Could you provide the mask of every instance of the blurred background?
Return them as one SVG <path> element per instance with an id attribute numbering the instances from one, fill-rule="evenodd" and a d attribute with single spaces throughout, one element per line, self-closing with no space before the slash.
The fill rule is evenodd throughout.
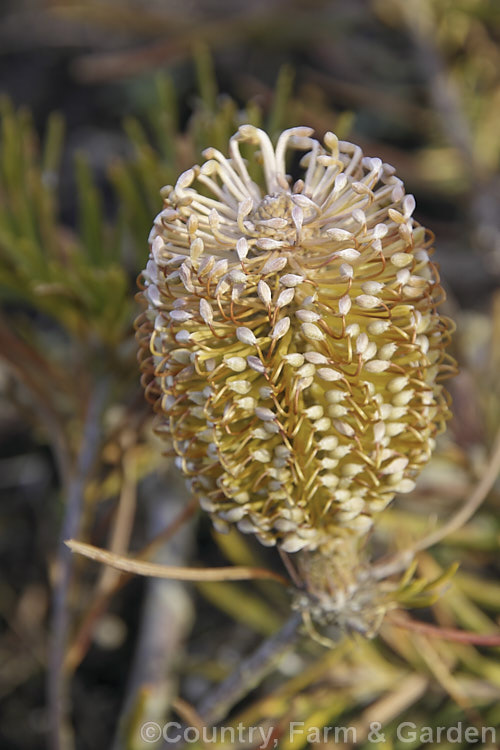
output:
<path id="1" fill-rule="evenodd" d="M 282 570 L 277 554 L 236 533 L 221 538 L 196 509 L 152 434 L 151 415 L 141 393 L 133 333 L 135 280 L 147 260 L 147 233 L 160 206 L 159 189 L 201 158 L 201 150 L 211 144 L 225 151 L 228 138 L 243 121 L 263 126 L 273 135 L 292 125 L 311 125 L 320 137 L 329 129 L 394 165 L 417 202 L 416 218 L 436 234 L 436 256 L 448 298 L 443 310 L 458 323 L 453 346 L 461 373 L 449 383 L 455 417 L 413 494 L 397 500 L 382 516 L 378 533 L 387 548 L 403 547 L 455 511 L 487 470 L 500 418 L 500 4 L 495 0 L 148 0 L 4 0 L 0 12 L 0 341 L 0 666 L 0 746 L 6 750 L 144 748 L 139 729 L 145 721 L 192 720 L 191 707 L 289 616 L 289 595 L 273 582 L 184 585 L 126 577 L 69 554 L 60 541 L 71 536 L 123 553 L 143 554 L 159 562 L 181 565 L 252 564 Z M 224 723 L 272 726 L 277 748 L 304 748 L 305 738 L 288 741 L 288 722 L 356 726 L 360 747 L 368 747 L 369 721 L 382 722 L 387 749 L 422 746 L 398 741 L 396 724 L 500 726 L 500 650 L 434 639 L 386 624 L 375 642 L 347 639 L 331 652 L 309 641 L 282 662 L 278 671 L 238 705 Z M 500 616 L 500 492 L 497 484 L 474 519 L 419 559 L 419 572 L 432 579 L 457 560 L 462 564 L 444 598 L 413 615 L 436 625 L 494 633 Z"/>

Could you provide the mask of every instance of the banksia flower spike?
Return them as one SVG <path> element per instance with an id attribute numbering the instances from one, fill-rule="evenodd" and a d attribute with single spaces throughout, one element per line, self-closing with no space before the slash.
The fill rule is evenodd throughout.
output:
<path id="1" fill-rule="evenodd" d="M 137 322 L 144 386 L 158 413 L 158 430 L 170 439 L 182 472 L 219 531 L 234 523 L 241 531 L 254 533 L 264 545 L 279 545 L 284 552 L 316 551 L 323 556 L 358 545 L 395 494 L 409 492 L 431 453 L 435 438 L 448 416 L 447 400 L 439 381 L 449 367 L 444 352 L 451 324 L 436 311 L 443 296 L 435 266 L 430 261 L 432 238 L 411 218 L 416 203 L 392 168 L 377 158 L 365 158 L 360 148 L 326 133 L 323 145 L 313 138 L 311 128 L 298 127 L 282 132 L 274 149 L 266 132 L 246 124 L 229 140 L 229 158 L 211 147 L 204 152 L 207 162 L 182 174 L 174 187 L 164 187 L 164 208 L 156 219 L 150 237 L 150 259 L 142 275 L 145 310 Z M 302 177 L 294 182 L 286 172 L 296 151 L 306 152 L 301 159 Z M 247 163 L 240 153 L 241 143 L 250 155 Z"/>

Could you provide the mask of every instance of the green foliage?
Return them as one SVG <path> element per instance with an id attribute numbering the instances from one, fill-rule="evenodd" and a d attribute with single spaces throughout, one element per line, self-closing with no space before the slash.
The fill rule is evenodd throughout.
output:
<path id="1" fill-rule="evenodd" d="M 131 154 L 129 159 L 114 159 L 109 169 L 109 179 L 114 189 L 118 206 L 118 218 L 111 222 L 104 214 L 101 192 L 85 154 L 77 153 L 74 160 L 74 172 L 78 221 L 76 229 L 61 225 L 59 191 L 61 156 L 64 145 L 64 123 L 57 113 L 50 118 L 42 142 L 37 136 L 29 113 L 24 110 L 16 111 L 6 99 L 0 104 L 0 290 L 5 303 L 19 301 L 50 316 L 69 333 L 81 341 L 94 341 L 103 346 L 118 347 L 131 328 L 133 316 L 133 288 L 135 277 L 147 254 L 147 239 L 153 216 L 161 209 L 160 188 L 176 179 L 179 173 L 201 158 L 201 152 L 208 144 L 224 149 L 229 137 L 241 122 L 261 123 L 261 111 L 251 104 L 242 111 L 231 98 L 219 96 L 207 49 L 199 48 L 196 57 L 201 98 L 190 121 L 187 135 L 180 134 L 175 93 L 169 77 L 159 76 L 155 79 L 154 98 L 143 123 L 131 116 L 124 121 L 124 129 L 129 139 Z M 275 109 L 269 115 L 277 130 L 286 119 L 286 102 L 290 85 L 290 74 L 286 70 L 280 77 Z"/>
<path id="2" fill-rule="evenodd" d="M 58 202 L 58 182 L 63 130 L 61 118 L 56 114 L 49 120 L 43 145 L 37 140 L 29 114 L 25 111 L 15 112 L 7 101 L 3 101 L 1 107 L 0 178 L 0 282 L 4 301 L 11 304 L 17 299 L 50 316 L 71 334 L 86 341 L 95 336 L 102 344 L 118 344 L 130 322 L 129 286 L 125 270 L 119 260 L 117 228 L 107 226 L 103 220 L 100 197 L 86 161 L 80 155 L 76 162 L 76 175 L 80 231 L 75 234 L 61 225 Z"/>
<path id="3" fill-rule="evenodd" d="M 458 568 L 458 563 L 454 563 L 448 567 L 445 571 L 431 580 L 424 577 L 416 579 L 414 576 L 417 565 L 415 561 L 408 569 L 400 582 L 394 597 L 394 602 L 401 606 L 410 608 L 427 607 L 435 603 L 449 586 Z"/>

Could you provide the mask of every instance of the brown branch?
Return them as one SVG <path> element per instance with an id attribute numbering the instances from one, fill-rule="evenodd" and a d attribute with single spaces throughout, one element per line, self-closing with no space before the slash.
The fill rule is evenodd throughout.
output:
<path id="1" fill-rule="evenodd" d="M 37 352 L 35 348 L 29 346 L 19 337 L 12 332 L 7 321 L 0 317 L 0 350 L 2 358 L 15 375 L 24 385 L 30 393 L 40 422 L 45 429 L 46 434 L 53 451 L 61 481 L 63 485 L 69 481 L 69 468 L 71 461 L 70 453 L 68 449 L 66 436 L 62 421 L 54 405 L 52 396 L 54 392 L 62 391 L 68 393 L 67 383 L 53 366 Z"/>
<path id="2" fill-rule="evenodd" d="M 51 640 L 49 648 L 48 679 L 49 727 L 51 750 L 61 750 L 72 746 L 67 725 L 67 699 L 66 674 L 64 670 L 64 659 L 69 621 L 68 602 L 67 602 L 73 567 L 73 558 L 66 548 L 64 542 L 66 538 L 78 532 L 83 507 L 85 486 L 98 453 L 100 442 L 100 420 L 108 388 L 106 382 L 101 382 L 96 387 L 88 406 L 79 453 L 75 470 L 67 485 L 65 514 L 60 539 L 57 559 L 54 566 L 53 589 L 53 603 L 51 627 Z"/>
<path id="3" fill-rule="evenodd" d="M 228 581 L 262 579 L 274 580 L 285 586 L 290 586 L 289 581 L 278 573 L 265 569 L 240 566 L 213 568 L 191 568 L 162 565 L 121 556 L 88 544 L 69 539 L 65 543 L 72 551 L 120 570 L 135 574 L 160 578 L 197 582 L 202 581 Z"/>
<path id="4" fill-rule="evenodd" d="M 409 565 L 418 552 L 425 550 L 441 541 L 446 537 L 457 531 L 465 525 L 479 508 L 493 487 L 500 473 L 500 429 L 496 437 L 493 449 L 488 465 L 476 487 L 455 515 L 448 521 L 435 531 L 421 539 L 408 549 L 397 553 L 387 559 L 383 559 L 373 565 L 373 570 L 374 577 L 379 580 L 402 571 Z"/>
<path id="5" fill-rule="evenodd" d="M 65 667 L 68 671 L 72 671 L 78 667 L 90 645 L 93 629 L 96 622 L 105 611 L 111 598 L 133 577 L 132 573 L 122 572 L 114 583 L 104 590 L 100 588 L 86 611 L 74 640 L 67 653 Z M 194 498 L 164 530 L 157 535 L 153 540 L 140 550 L 137 556 L 140 559 L 148 559 L 161 545 L 165 543 L 180 529 L 182 525 L 194 515 L 198 506 L 198 501 Z"/>
<path id="6" fill-rule="evenodd" d="M 233 673 L 219 685 L 210 691 L 197 710 L 197 715 L 201 717 L 204 723 L 209 726 L 225 718 L 233 706 L 243 698 L 263 680 L 273 669 L 278 661 L 298 640 L 300 636 L 299 628 L 302 623 L 302 613 L 294 612 L 278 632 L 263 642 L 254 653 L 242 661 Z"/>
<path id="7" fill-rule="evenodd" d="M 470 496 L 456 514 L 447 522 L 434 532 L 417 542 L 413 549 L 416 551 L 421 551 L 432 546 L 447 536 L 460 529 L 473 516 L 485 499 L 493 487 L 497 478 L 500 473 L 500 429 L 496 437 L 493 449 L 488 465 L 476 487 Z"/>
<path id="8" fill-rule="evenodd" d="M 412 619 L 409 617 L 404 617 L 392 614 L 388 614 L 387 620 L 391 625 L 408 630 L 422 633 L 431 637 L 443 639 L 449 641 L 487 647 L 493 647 L 500 646 L 500 633 L 492 634 L 479 634 L 469 631 L 465 631 L 458 629 L 442 627 Z"/>

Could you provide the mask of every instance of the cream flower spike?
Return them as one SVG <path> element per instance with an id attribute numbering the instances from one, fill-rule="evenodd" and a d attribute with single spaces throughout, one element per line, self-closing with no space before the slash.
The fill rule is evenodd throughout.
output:
<path id="1" fill-rule="evenodd" d="M 164 208 L 155 220 L 150 237 L 150 259 L 142 275 L 145 310 L 137 324 L 145 389 L 157 412 L 157 431 L 171 443 L 179 467 L 220 532 L 235 523 L 241 531 L 255 534 L 263 545 L 278 545 L 286 552 L 306 551 L 326 555 L 355 546 L 366 537 L 375 520 L 397 493 L 408 493 L 433 450 L 435 438 L 449 415 L 446 395 L 438 381 L 454 366 L 444 352 L 452 324 L 436 311 L 444 296 L 434 264 L 430 261 L 432 237 L 411 217 L 416 203 L 392 168 L 377 158 L 365 158 L 360 148 L 326 133 L 323 144 L 313 138 L 311 128 L 297 127 L 282 132 L 275 149 L 265 131 L 244 124 L 229 141 L 229 158 L 211 147 L 205 151 L 206 162 L 181 174 L 174 188 L 164 188 Z M 291 152 L 305 152 L 300 161 L 301 177 L 294 182 L 289 175 Z M 241 156 L 240 145 L 244 144 L 247 161 Z"/>

